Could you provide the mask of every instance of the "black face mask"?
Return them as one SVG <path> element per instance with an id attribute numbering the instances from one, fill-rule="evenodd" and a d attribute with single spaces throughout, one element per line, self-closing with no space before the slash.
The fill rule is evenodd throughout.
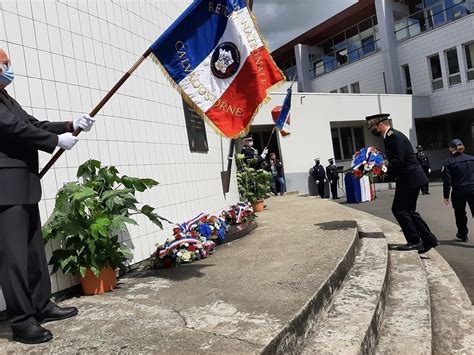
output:
<path id="1" fill-rule="evenodd" d="M 376 137 L 381 137 L 381 132 L 380 132 L 375 129 L 371 130 L 371 133 Z"/>
<path id="2" fill-rule="evenodd" d="M 316 162 L 317 167 L 318 166 L 320 165 L 320 161 L 318 159 Z"/>

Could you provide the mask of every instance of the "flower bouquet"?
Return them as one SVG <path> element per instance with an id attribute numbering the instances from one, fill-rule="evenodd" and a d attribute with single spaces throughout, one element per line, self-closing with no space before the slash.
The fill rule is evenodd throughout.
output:
<path id="1" fill-rule="evenodd" d="M 234 225 L 247 222 L 249 220 L 255 220 L 256 216 L 250 203 L 240 202 L 235 205 L 231 206 L 222 212 L 221 216 L 225 221 L 227 225 Z"/>
<path id="2" fill-rule="evenodd" d="M 155 266 L 160 264 L 164 267 L 167 268 L 184 263 L 189 263 L 206 257 L 214 252 L 216 244 L 214 241 L 221 242 L 224 240 L 227 227 L 224 219 L 212 215 L 200 214 L 195 218 L 187 222 L 176 225 L 173 229 L 173 237 L 166 240 L 165 244 L 159 245 L 153 256 L 155 260 Z"/>
<path id="3" fill-rule="evenodd" d="M 353 155 L 353 159 L 351 167 L 352 173 L 356 178 L 361 178 L 364 176 L 368 176 L 372 182 L 374 177 L 378 177 L 383 180 L 387 172 L 387 163 L 382 153 L 375 148 L 371 147 L 366 148 L 364 147 L 358 151 Z"/>

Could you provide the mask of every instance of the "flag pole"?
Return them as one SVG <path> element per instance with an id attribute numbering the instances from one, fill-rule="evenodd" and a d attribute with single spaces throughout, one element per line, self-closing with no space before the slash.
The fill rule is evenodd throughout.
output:
<path id="1" fill-rule="evenodd" d="M 148 48 L 137 61 L 120 79 L 106 95 L 102 99 L 94 108 L 89 114 L 90 117 L 94 117 L 118 90 L 123 84 L 143 62 L 151 53 L 151 48 Z M 49 161 L 39 174 L 39 177 L 42 178 L 50 169 L 54 164 L 61 156 L 65 152 L 61 147 Z M 72 134 L 74 136 L 78 136 L 82 130 L 78 127 Z"/>
<path id="2" fill-rule="evenodd" d="M 276 126 L 274 126 L 269 138 L 265 147 L 264 150 L 267 149 L 268 149 L 268 147 L 270 143 L 274 133 L 276 130 Z M 293 78 L 290 86 L 289 89 L 291 89 L 294 83 L 296 78 L 296 73 Z"/>

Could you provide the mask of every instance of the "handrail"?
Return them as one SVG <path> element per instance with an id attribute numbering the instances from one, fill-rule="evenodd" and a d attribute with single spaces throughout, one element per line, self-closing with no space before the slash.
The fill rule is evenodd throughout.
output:
<path id="1" fill-rule="evenodd" d="M 472 11 L 470 4 L 467 0 L 462 0 L 462 1 L 454 5 L 448 7 L 441 11 L 432 14 L 427 17 L 423 16 L 423 20 L 426 21 L 430 17 L 435 17 L 435 16 L 440 14 L 446 12 L 451 9 L 459 6 L 462 4 L 466 3 L 469 5 L 466 9 L 472 12 L 471 9 Z M 395 33 L 397 33 L 411 27 L 412 26 L 419 24 L 420 23 L 415 22 L 406 26 L 395 31 Z M 424 15 L 426 10 L 428 9 L 424 8 L 421 10 L 415 13 L 405 17 L 400 20 L 411 18 L 414 15 L 423 12 Z"/>
<path id="2" fill-rule="evenodd" d="M 315 73 L 317 68 L 323 67 L 328 64 L 332 63 L 337 62 L 337 58 L 327 61 L 327 62 L 323 61 L 318 65 L 315 67 L 310 69 L 310 73 L 314 71 L 314 77 L 316 77 L 316 73 Z M 357 52 L 361 49 L 365 48 L 376 43 L 380 41 L 380 39 L 375 39 L 375 40 L 362 46 L 350 51 L 345 55 L 349 58 L 349 54 L 356 52 Z M 341 67 L 336 65 L 333 70 L 329 71 L 331 72 Z M 375 49 L 373 53 L 378 52 L 377 47 L 375 44 Z M 322 59 L 324 55 L 323 56 L 318 58 L 318 61 Z M 318 75 L 318 77 L 328 73 L 325 72 L 324 74 Z M 357 61 L 361 59 L 363 58 L 359 58 Z M 314 63 L 315 61 L 311 62 Z M 336 53 L 336 52 L 337 51 L 333 52 Z M 351 63 L 346 63 L 349 64 Z M 345 63 L 344 66 L 346 65 Z"/>

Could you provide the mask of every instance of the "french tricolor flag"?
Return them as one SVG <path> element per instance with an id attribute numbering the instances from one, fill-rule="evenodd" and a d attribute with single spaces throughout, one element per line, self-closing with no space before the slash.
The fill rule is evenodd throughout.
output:
<path id="1" fill-rule="evenodd" d="M 195 110 L 203 118 L 223 136 L 234 138 L 245 135 L 248 131 L 252 121 L 259 108 L 267 100 L 267 90 L 284 80 L 284 76 L 275 64 L 269 53 L 259 32 L 253 16 L 248 8 L 245 0 L 195 0 L 173 24 L 150 47 L 155 59 L 163 68 L 184 98 Z"/>

